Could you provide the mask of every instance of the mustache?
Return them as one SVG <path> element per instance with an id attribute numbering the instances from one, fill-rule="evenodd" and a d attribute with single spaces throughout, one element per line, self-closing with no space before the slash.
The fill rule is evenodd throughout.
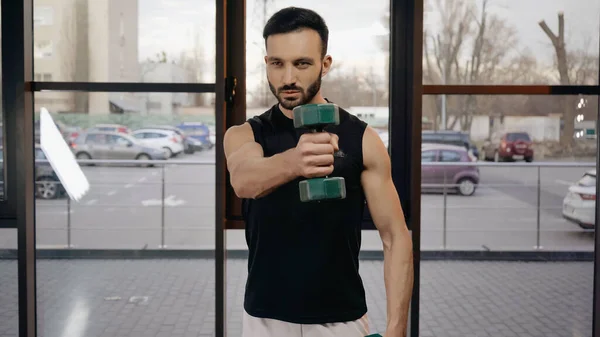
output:
<path id="1" fill-rule="evenodd" d="M 294 85 L 284 85 L 278 89 L 279 92 L 286 91 L 302 91 L 302 88 L 298 87 Z"/>

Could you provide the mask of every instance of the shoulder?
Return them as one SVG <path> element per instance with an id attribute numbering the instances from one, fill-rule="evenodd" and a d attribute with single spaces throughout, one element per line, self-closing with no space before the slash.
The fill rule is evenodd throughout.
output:
<path id="1" fill-rule="evenodd" d="M 367 126 L 364 132 L 362 144 L 363 162 L 365 169 L 386 169 L 390 167 L 390 160 L 388 150 L 385 145 L 378 132 L 374 128 Z"/>
<path id="2" fill-rule="evenodd" d="M 224 144 L 228 138 L 238 138 L 240 137 L 245 138 L 249 137 L 253 138 L 257 143 L 260 135 L 265 128 L 272 127 L 272 112 L 273 108 L 272 108 L 258 115 L 253 116 L 247 119 L 243 124 L 230 127 L 226 132 L 224 136 Z"/>
<path id="3" fill-rule="evenodd" d="M 240 125 L 236 125 L 231 127 L 225 132 L 223 140 L 223 145 L 226 155 L 234 151 L 246 143 L 254 140 L 254 136 L 252 128 L 248 122 L 246 122 Z"/>
<path id="4" fill-rule="evenodd" d="M 273 128 L 273 109 L 276 107 L 273 107 L 268 110 L 258 115 L 249 118 L 245 121 L 247 122 L 255 133 L 260 133 L 263 129 L 268 128 Z"/>
<path id="5" fill-rule="evenodd" d="M 223 142 L 226 151 L 233 148 L 237 148 L 247 142 L 252 141 L 258 142 L 259 135 L 263 127 L 270 124 L 272 109 L 269 109 L 261 114 L 248 118 L 243 124 L 231 126 L 225 133 Z"/>

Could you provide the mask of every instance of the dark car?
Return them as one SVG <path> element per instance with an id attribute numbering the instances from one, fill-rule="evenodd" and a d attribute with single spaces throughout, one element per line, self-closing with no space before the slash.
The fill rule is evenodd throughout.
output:
<path id="1" fill-rule="evenodd" d="M 214 147 L 214 143 L 211 139 L 211 134 L 209 126 L 204 123 L 198 122 L 184 122 L 175 126 L 184 131 L 190 137 L 199 142 L 202 149 L 211 149 Z"/>
<path id="2" fill-rule="evenodd" d="M 48 161 L 43 151 L 39 145 L 36 145 L 35 152 L 35 177 L 36 185 L 35 194 L 37 198 L 46 199 L 53 199 L 64 196 L 66 195 L 66 191 L 52 167 Z M 0 179 L 4 180 L 4 165 L 0 165 Z M 3 182 L 0 186 L 0 195 L 4 195 L 4 185 Z M 0 158 L 3 158 L 3 149 L 0 147 Z"/>
<path id="3" fill-rule="evenodd" d="M 471 142 L 469 134 L 463 132 L 455 131 L 441 130 L 443 131 L 433 131 L 427 130 L 422 132 L 422 144 L 445 144 L 452 145 L 461 146 L 468 150 L 470 150 L 476 158 L 479 158 L 479 152 L 476 145 Z"/>
<path id="4" fill-rule="evenodd" d="M 427 165 L 427 163 L 443 162 L 444 163 L 461 162 L 463 163 L 474 162 L 478 159 L 462 146 L 439 144 L 422 144 L 422 151 L 421 164 L 422 188 L 423 191 L 438 191 L 443 190 L 444 186 L 450 191 L 455 191 L 464 196 L 470 196 L 474 194 L 480 179 L 480 175 L 478 167 L 474 165 L 446 165 Z"/>
<path id="5" fill-rule="evenodd" d="M 486 140 L 481 151 L 485 160 L 492 160 L 496 162 L 521 160 L 525 160 L 527 162 L 532 162 L 534 156 L 533 143 L 531 138 L 527 132 L 508 132 L 504 133 L 494 133 L 491 138 Z"/>

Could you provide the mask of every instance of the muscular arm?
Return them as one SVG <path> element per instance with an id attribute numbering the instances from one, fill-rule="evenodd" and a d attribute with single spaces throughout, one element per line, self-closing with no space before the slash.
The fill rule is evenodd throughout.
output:
<path id="1" fill-rule="evenodd" d="M 265 158 L 262 147 L 254 141 L 254 137 L 251 126 L 247 123 L 241 125 L 232 127 L 228 129 L 224 137 L 224 149 L 232 186 L 237 196 L 241 198 L 258 198 L 268 194 L 277 187 L 294 179 L 295 175 L 292 168 L 288 151 Z"/>
<path id="2" fill-rule="evenodd" d="M 383 143 L 375 131 L 369 127 L 365 132 L 363 140 L 363 159 L 365 166 L 361 179 L 370 213 L 382 239 L 384 254 L 384 281 L 386 290 L 387 306 L 387 324 L 386 337 L 405 336 L 406 332 L 409 307 L 413 284 L 413 268 L 412 241 L 404 219 L 404 215 L 397 192 L 392 180 L 390 158 Z"/>

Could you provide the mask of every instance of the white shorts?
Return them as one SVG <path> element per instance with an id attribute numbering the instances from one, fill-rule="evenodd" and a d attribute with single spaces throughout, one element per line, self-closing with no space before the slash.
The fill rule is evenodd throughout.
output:
<path id="1" fill-rule="evenodd" d="M 362 317 L 354 321 L 336 323 L 318 324 L 296 324 L 273 319 L 261 318 L 253 317 L 243 310 L 243 318 L 242 337 L 337 337 L 363 337 L 369 335 L 369 327 L 368 318 L 366 314 Z"/>

